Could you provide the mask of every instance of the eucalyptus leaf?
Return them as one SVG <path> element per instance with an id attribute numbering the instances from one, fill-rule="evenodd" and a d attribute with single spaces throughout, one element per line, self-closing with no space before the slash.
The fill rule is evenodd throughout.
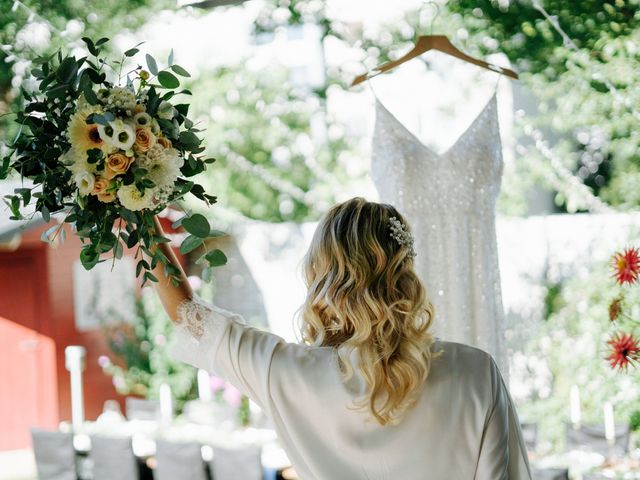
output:
<path id="1" fill-rule="evenodd" d="M 188 217 L 182 217 L 172 223 L 172 227 L 173 229 L 177 229 L 181 226 L 182 222 L 183 219 Z"/>
<path id="2" fill-rule="evenodd" d="M 177 77 L 171 73 L 166 71 L 163 71 L 158 74 L 158 80 L 161 85 L 166 88 L 171 88 L 171 89 L 179 87 L 180 83 Z"/>
<path id="3" fill-rule="evenodd" d="M 83 247 L 80 253 L 80 259 L 81 263 L 86 270 L 91 270 L 99 261 L 99 254 L 95 251 L 91 245 Z"/>
<path id="4" fill-rule="evenodd" d="M 182 226 L 185 230 L 191 234 L 200 238 L 207 238 L 209 235 L 211 229 L 208 221 L 203 215 L 199 214 L 194 214 L 189 217 L 185 218 L 182 222 Z"/>
<path id="5" fill-rule="evenodd" d="M 158 73 L 158 69 L 156 61 L 151 55 L 147 54 L 146 55 L 146 60 L 149 70 L 153 75 L 157 75 Z"/>
<path id="6" fill-rule="evenodd" d="M 119 209 L 119 217 L 126 221 L 128 225 L 134 225 L 138 223 L 138 219 L 137 214 L 131 211 L 124 208 Z M 140 233 L 136 231 L 136 236 Z"/>
<path id="7" fill-rule="evenodd" d="M 8 175 L 10 164 L 11 157 L 12 156 L 8 155 L 3 158 L 1 165 L 0 163 L 0 180 L 1 180 L 5 179 Z"/>
<path id="8" fill-rule="evenodd" d="M 98 51 L 95 46 L 93 40 L 88 37 L 82 37 L 82 40 L 87 44 L 87 48 L 92 55 L 96 56 L 98 55 Z"/>
<path id="9" fill-rule="evenodd" d="M 50 212 L 46 205 L 43 205 L 40 211 L 43 219 L 47 224 L 50 220 Z"/>
<path id="10" fill-rule="evenodd" d="M 58 227 L 58 225 L 54 225 L 46 230 L 42 233 L 40 239 L 44 242 L 50 242 L 50 237 L 53 233 Z"/>
<path id="11" fill-rule="evenodd" d="M 114 246 L 114 250 L 113 248 L 115 258 L 117 259 L 121 259 L 123 256 L 123 250 L 122 243 L 119 241 L 117 241 Z"/>
<path id="12" fill-rule="evenodd" d="M 144 268 L 145 270 L 150 268 L 148 263 L 144 260 L 141 260 L 137 263 L 136 268 L 136 277 L 140 276 L 140 274 Z"/>
<path id="13" fill-rule="evenodd" d="M 202 270 L 201 278 L 202 277 L 203 282 L 209 283 L 212 279 L 212 268 L 208 267 L 207 267 Z"/>
<path id="14" fill-rule="evenodd" d="M 62 85 L 57 85 L 46 91 L 46 96 L 53 99 L 57 98 L 61 98 L 65 96 L 68 90 L 68 85 L 64 84 L 60 84 Z"/>
<path id="15" fill-rule="evenodd" d="M 57 71 L 56 75 L 59 81 L 63 83 L 71 83 L 75 79 L 78 69 L 78 65 L 74 57 L 68 57 L 63 60 Z"/>
<path id="16" fill-rule="evenodd" d="M 14 188 L 14 193 L 19 194 L 23 199 L 23 204 L 25 207 L 29 204 L 31 197 L 31 189 L 29 188 L 16 188 L 15 190 Z"/>
<path id="17" fill-rule="evenodd" d="M 158 281 L 157 277 L 154 275 L 149 271 L 146 271 L 144 275 L 144 280 L 149 280 L 157 283 Z"/>
<path id="18" fill-rule="evenodd" d="M 198 248 L 203 245 L 203 240 L 197 236 L 189 235 L 183 241 L 180 247 L 180 253 L 185 255 Z"/>
<path id="19" fill-rule="evenodd" d="M 171 69 L 177 74 L 184 77 L 191 77 L 190 73 L 182 67 L 178 65 L 174 64 L 175 65 L 171 65 Z"/>
<path id="20" fill-rule="evenodd" d="M 185 148 L 191 149 L 190 148 L 196 147 L 200 144 L 201 140 L 193 133 L 189 131 L 184 131 L 180 133 L 179 139 Z"/>
<path id="21" fill-rule="evenodd" d="M 215 267 L 225 265 L 227 262 L 227 257 L 220 249 L 215 249 L 205 254 L 205 258 L 209 263 L 211 267 Z"/>
<path id="22" fill-rule="evenodd" d="M 98 103 L 98 99 L 91 86 L 86 86 L 83 90 L 84 96 L 88 103 L 92 105 L 96 105 Z"/>

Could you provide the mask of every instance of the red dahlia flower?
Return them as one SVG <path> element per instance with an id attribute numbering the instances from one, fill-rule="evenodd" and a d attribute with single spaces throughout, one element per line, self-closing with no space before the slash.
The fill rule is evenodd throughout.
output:
<path id="1" fill-rule="evenodd" d="M 607 358 L 612 368 L 626 369 L 629 365 L 634 363 L 639 359 L 640 349 L 640 341 L 632 334 L 619 332 L 606 343 L 611 347 L 611 353 Z"/>
<path id="2" fill-rule="evenodd" d="M 635 247 L 631 248 L 627 248 L 622 252 L 615 253 L 613 258 L 612 265 L 617 283 L 621 285 L 626 283 L 631 284 L 637 280 L 640 273 L 640 252 L 638 248 Z"/>

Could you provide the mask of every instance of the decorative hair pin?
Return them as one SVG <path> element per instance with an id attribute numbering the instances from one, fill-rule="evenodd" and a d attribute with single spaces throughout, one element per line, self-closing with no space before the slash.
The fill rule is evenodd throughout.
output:
<path id="1" fill-rule="evenodd" d="M 414 247 L 414 240 L 411 234 L 407 231 L 406 226 L 399 221 L 396 217 L 390 217 L 389 220 L 390 236 L 400 244 L 400 245 L 408 247 L 409 251 L 408 256 L 413 259 L 416 255 Z"/>

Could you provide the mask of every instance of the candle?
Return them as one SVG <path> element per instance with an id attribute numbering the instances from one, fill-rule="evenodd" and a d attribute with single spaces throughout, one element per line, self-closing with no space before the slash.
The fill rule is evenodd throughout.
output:
<path id="1" fill-rule="evenodd" d="M 570 392 L 570 416 L 574 429 L 580 429 L 581 423 L 581 415 L 580 394 L 578 385 L 572 385 Z"/>
<path id="2" fill-rule="evenodd" d="M 65 367 L 70 373 L 71 400 L 72 414 L 72 422 L 73 430 L 77 432 L 81 430 L 84 422 L 84 404 L 83 395 L 82 372 L 85 368 L 85 364 L 84 360 L 86 355 L 86 349 L 81 346 L 67 346 L 65 349 Z"/>
<path id="3" fill-rule="evenodd" d="M 171 389 L 169 385 L 165 383 L 160 385 L 159 395 L 160 405 L 160 413 L 161 419 L 163 423 L 170 423 L 172 419 L 173 415 L 173 405 Z"/>
<path id="4" fill-rule="evenodd" d="M 615 428 L 613 406 L 609 401 L 604 404 L 604 411 L 605 433 L 605 437 L 607 441 L 610 445 L 615 443 Z"/>
<path id="5" fill-rule="evenodd" d="M 210 378 L 209 373 L 204 370 L 198 369 L 197 376 L 198 394 L 200 401 L 205 402 L 209 402 L 212 398 L 212 394 Z"/>

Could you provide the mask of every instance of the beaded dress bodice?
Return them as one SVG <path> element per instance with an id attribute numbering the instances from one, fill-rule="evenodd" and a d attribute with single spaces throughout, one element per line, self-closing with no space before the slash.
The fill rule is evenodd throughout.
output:
<path id="1" fill-rule="evenodd" d="M 495 92 L 480 113 L 453 145 L 440 155 L 425 145 L 376 99 L 376 122 L 373 136 L 371 172 L 382 202 L 393 204 L 407 219 L 412 227 L 417 255 L 415 262 L 417 273 L 427 286 L 429 295 L 435 306 L 434 334 L 445 340 L 465 343 L 479 347 L 493 355 L 504 374 L 507 374 L 503 335 L 503 314 L 495 225 L 495 203 L 500 187 L 503 163 L 497 112 L 497 96 Z"/>

